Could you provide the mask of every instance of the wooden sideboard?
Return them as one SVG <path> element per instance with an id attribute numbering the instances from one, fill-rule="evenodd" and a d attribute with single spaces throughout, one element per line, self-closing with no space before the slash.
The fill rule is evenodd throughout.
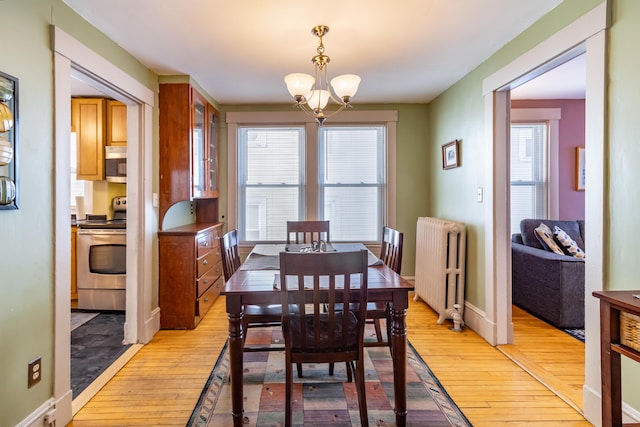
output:
<path id="1" fill-rule="evenodd" d="M 602 410 L 602 427 L 618 427 L 623 425 L 622 419 L 621 354 L 640 363 L 640 351 L 625 345 L 621 344 L 620 315 L 624 312 L 640 317 L 640 300 L 634 296 L 640 294 L 640 290 L 636 291 L 601 291 L 593 292 L 593 296 L 600 298 L 601 378 Z M 640 423 L 628 423 L 624 426 L 631 426 L 640 427 Z"/>
<path id="2" fill-rule="evenodd" d="M 221 234 L 222 224 L 192 224 L 165 230 L 158 232 L 159 244 L 159 290 L 160 324 L 162 329 L 194 329 L 208 311 L 219 294 L 224 284 L 218 238 Z"/>

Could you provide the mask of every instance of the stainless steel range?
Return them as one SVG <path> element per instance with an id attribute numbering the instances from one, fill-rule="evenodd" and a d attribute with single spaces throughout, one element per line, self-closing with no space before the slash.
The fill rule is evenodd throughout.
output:
<path id="1" fill-rule="evenodd" d="M 106 215 L 93 215 L 87 214 L 87 219 L 83 222 L 79 222 L 77 236 L 77 261 L 78 309 L 113 310 L 125 310 L 126 300 L 126 197 L 121 196 L 113 198 L 112 205 L 114 213 L 113 219 L 108 220 Z"/>

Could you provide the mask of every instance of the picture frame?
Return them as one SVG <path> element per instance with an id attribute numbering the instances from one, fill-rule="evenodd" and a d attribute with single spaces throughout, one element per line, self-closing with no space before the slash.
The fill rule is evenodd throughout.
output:
<path id="1" fill-rule="evenodd" d="M 460 166 L 459 145 L 459 140 L 455 140 L 442 145 L 442 169 L 448 169 L 455 168 Z"/>
<path id="2" fill-rule="evenodd" d="M 586 176 L 585 161 L 585 147 L 576 147 L 576 188 L 575 186 L 576 191 L 585 191 Z"/>
<path id="3" fill-rule="evenodd" d="M 18 210 L 19 202 L 18 169 L 18 145 L 19 125 L 18 114 L 19 110 L 18 105 L 18 79 L 12 76 L 0 71 L 0 167 L 0 211 L 5 210 Z"/>

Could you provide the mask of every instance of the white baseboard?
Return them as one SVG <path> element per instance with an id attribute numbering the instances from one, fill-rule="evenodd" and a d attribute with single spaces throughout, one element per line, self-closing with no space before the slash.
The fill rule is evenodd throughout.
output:
<path id="1" fill-rule="evenodd" d="M 146 345 L 160 329 L 160 308 L 156 307 L 151 313 L 151 317 L 145 320 L 143 333 L 139 341 Z"/>
<path id="2" fill-rule="evenodd" d="M 66 426 L 72 419 L 72 415 L 70 411 L 71 406 L 72 393 L 70 389 L 66 394 L 56 401 L 53 397 L 46 401 L 27 417 L 17 424 L 16 427 L 45 427 Z"/>

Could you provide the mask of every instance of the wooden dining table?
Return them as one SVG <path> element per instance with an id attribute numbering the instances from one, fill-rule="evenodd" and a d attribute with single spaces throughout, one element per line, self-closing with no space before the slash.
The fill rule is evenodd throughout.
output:
<path id="1" fill-rule="evenodd" d="M 228 280 L 221 294 L 225 295 L 229 326 L 228 344 L 230 360 L 230 371 L 232 402 L 232 413 L 234 426 L 243 426 L 243 336 L 242 321 L 244 305 L 268 305 L 281 303 L 280 291 L 274 287 L 275 276 L 279 273 L 279 252 L 285 250 L 285 244 L 266 245 L 260 244 L 255 246 L 241 267 Z M 384 264 L 370 252 L 369 257 L 368 282 L 368 302 L 387 302 L 390 308 L 391 328 L 391 347 L 393 358 L 395 414 L 397 426 L 405 426 L 407 415 L 406 386 L 407 341 L 406 326 L 406 315 L 408 307 L 408 293 L 414 289 L 413 285 Z M 345 244 L 333 243 L 330 248 L 337 251 L 353 251 L 367 248 L 362 244 Z"/>

